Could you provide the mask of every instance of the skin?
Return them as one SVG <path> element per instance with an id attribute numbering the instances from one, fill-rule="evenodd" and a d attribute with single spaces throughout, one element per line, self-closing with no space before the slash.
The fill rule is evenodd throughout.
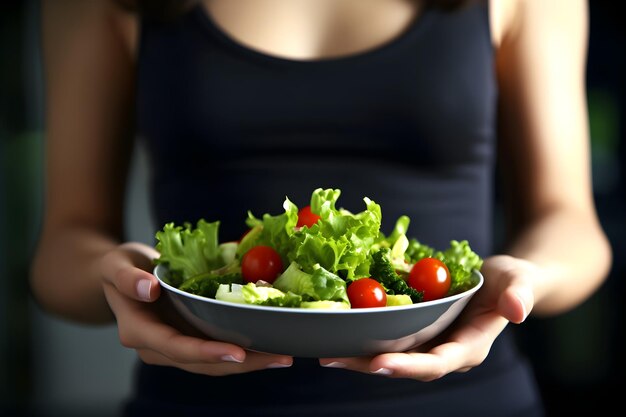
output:
<path id="1" fill-rule="evenodd" d="M 461 320 L 436 340 L 412 352 L 384 354 L 369 358 L 320 358 L 320 364 L 391 377 L 431 381 L 453 372 L 464 372 L 482 363 L 496 338 L 508 324 L 521 324 L 530 314 L 549 317 L 572 309 L 588 298 L 606 279 L 613 254 L 596 215 L 591 185 L 589 137 L 584 80 L 587 39 L 587 6 L 584 0 L 491 0 L 491 25 L 499 86 L 500 155 L 506 168 L 501 180 L 507 195 L 510 243 L 506 252 L 484 260 L 485 284 L 466 308 Z M 48 0 L 43 2 L 43 28 L 46 93 L 46 178 L 47 182 L 46 209 L 42 233 L 32 267 L 31 284 L 35 298 L 48 312 L 75 321 L 89 323 L 117 322 L 121 344 L 136 351 L 145 363 L 174 366 L 196 373 L 222 375 L 290 365 L 292 357 L 251 352 L 231 344 L 207 340 L 176 320 L 160 294 L 159 284 L 151 272 L 151 260 L 159 255 L 153 248 L 137 242 L 122 243 L 124 190 L 132 146 L 132 115 L 137 24 L 134 16 L 114 6 L 111 1 Z M 210 0 L 203 4 L 226 33 L 245 45 L 276 56 L 304 60 L 347 55 L 379 46 L 401 33 L 420 12 L 419 3 L 407 0 L 239 0 Z"/>

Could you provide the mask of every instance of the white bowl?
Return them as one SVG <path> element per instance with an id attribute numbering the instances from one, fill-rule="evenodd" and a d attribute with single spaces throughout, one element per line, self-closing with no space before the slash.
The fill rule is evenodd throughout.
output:
<path id="1" fill-rule="evenodd" d="M 250 350 L 302 357 L 349 357 L 410 350 L 428 341 L 442 332 L 457 318 L 471 298 L 483 285 L 484 279 L 480 271 L 473 271 L 476 285 L 462 293 L 436 300 L 401 306 L 339 310 L 328 310 L 258 306 L 221 301 L 181 291 L 167 283 L 167 267 L 161 264 L 155 267 L 154 274 L 180 314 L 194 326 L 209 337 L 218 340 L 233 343 Z"/>

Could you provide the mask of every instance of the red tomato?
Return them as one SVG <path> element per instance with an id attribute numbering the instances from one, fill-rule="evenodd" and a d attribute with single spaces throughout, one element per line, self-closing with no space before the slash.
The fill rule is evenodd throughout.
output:
<path id="1" fill-rule="evenodd" d="M 241 266 L 242 272 L 242 276 L 246 282 L 254 282 L 261 280 L 271 283 L 282 273 L 283 269 L 282 261 L 278 252 L 271 247 L 260 245 L 252 248 L 243 255 Z"/>
<path id="2" fill-rule="evenodd" d="M 451 284 L 451 280 L 450 273 L 446 265 L 441 261 L 435 258 L 423 258 L 412 267 L 407 282 L 410 287 L 423 292 L 423 300 L 428 301 L 438 299 L 444 297 L 447 293 Z"/>
<path id="3" fill-rule="evenodd" d="M 387 296 L 381 284 L 372 278 L 361 278 L 352 282 L 347 288 L 347 294 L 352 308 L 359 308 L 382 307 L 386 306 Z"/>
<path id="4" fill-rule="evenodd" d="M 310 206 L 305 206 L 300 209 L 298 213 L 298 219 L 296 227 L 301 227 L 306 226 L 310 228 L 312 226 L 320 219 L 320 216 L 312 212 Z"/>

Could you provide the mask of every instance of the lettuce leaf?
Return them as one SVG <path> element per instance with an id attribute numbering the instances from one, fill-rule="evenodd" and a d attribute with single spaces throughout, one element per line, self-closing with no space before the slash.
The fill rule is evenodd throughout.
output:
<path id="1" fill-rule="evenodd" d="M 189 279 L 224 267 L 226 263 L 225 259 L 232 260 L 232 246 L 219 244 L 218 235 L 220 221 L 208 222 L 201 218 L 194 227 L 188 222 L 181 226 L 177 226 L 173 223 L 167 223 L 162 230 L 156 233 L 157 243 L 155 247 L 160 254 L 159 258 L 154 261 L 158 264 L 166 264 L 170 272 L 171 283 L 176 286 Z M 228 272 L 237 272 L 232 269 Z"/>
<path id="2" fill-rule="evenodd" d="M 216 292 L 215 298 L 219 300 L 239 303 L 281 307 L 299 307 L 303 298 L 290 292 L 285 293 L 275 288 L 262 286 L 258 286 L 253 283 L 248 283 L 244 285 L 234 283 L 233 285 L 224 284 L 220 285 Z"/>
<path id="3" fill-rule="evenodd" d="M 318 265 L 312 274 L 302 271 L 301 267 L 296 262 L 292 262 L 289 266 L 276 280 L 273 284 L 274 287 L 284 292 L 290 292 L 302 296 L 302 301 L 337 301 L 349 303 L 346 288 L 346 282 L 336 275 L 326 270 Z"/>
<path id="4" fill-rule="evenodd" d="M 471 249 L 467 240 L 458 241 L 452 240 L 448 249 L 435 255 L 447 264 L 451 277 L 451 287 L 448 294 L 460 293 L 471 288 L 475 285 L 472 271 L 481 269 L 483 262 L 482 258 Z"/>
<path id="5" fill-rule="evenodd" d="M 244 238 L 241 243 L 241 247 L 238 251 L 238 255 L 243 256 L 251 247 L 259 245 L 266 245 L 271 247 L 280 253 L 285 264 L 288 264 L 287 255 L 292 245 L 291 236 L 296 232 L 295 227 L 298 220 L 298 207 L 287 198 L 283 202 L 284 213 L 277 215 L 263 214 L 261 219 L 257 218 L 249 210 L 246 224 L 253 229 Z"/>
<path id="6" fill-rule="evenodd" d="M 361 212 L 354 214 L 346 210 L 336 208 L 336 202 L 340 195 L 340 190 L 318 188 L 313 193 L 311 199 L 311 211 L 320 215 L 320 220 L 310 228 L 303 228 L 295 233 L 291 238 L 291 250 L 288 255 L 290 261 L 296 261 L 305 272 L 313 273 L 317 265 L 334 274 L 349 281 L 367 275 L 371 261 L 370 250 L 373 244 L 378 241 L 380 236 L 381 214 L 380 206 L 368 198 L 364 198 L 366 208 Z"/>

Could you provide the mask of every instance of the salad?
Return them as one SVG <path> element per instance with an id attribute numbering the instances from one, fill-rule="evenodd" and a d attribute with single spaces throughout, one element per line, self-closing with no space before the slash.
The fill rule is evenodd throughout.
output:
<path id="1" fill-rule="evenodd" d="M 245 222 L 249 229 L 239 241 L 219 242 L 219 221 L 209 222 L 201 218 L 195 225 L 167 223 L 156 235 L 156 248 L 160 255 L 154 262 L 168 267 L 167 283 L 183 291 L 223 301 L 281 307 L 341 309 L 379 307 L 412 304 L 441 298 L 466 291 L 474 286 L 473 270 L 480 270 L 483 261 L 470 247 L 466 240 L 452 241 L 446 250 L 437 250 L 406 236 L 410 220 L 406 215 L 397 219 L 393 230 L 387 236 L 381 230 L 381 206 L 365 196 L 365 209 L 357 214 L 336 206 L 341 190 L 317 188 L 311 195 L 310 205 L 299 208 L 286 197 L 283 204 L 284 212 L 276 215 L 264 214 L 259 218 L 249 211 Z"/>

